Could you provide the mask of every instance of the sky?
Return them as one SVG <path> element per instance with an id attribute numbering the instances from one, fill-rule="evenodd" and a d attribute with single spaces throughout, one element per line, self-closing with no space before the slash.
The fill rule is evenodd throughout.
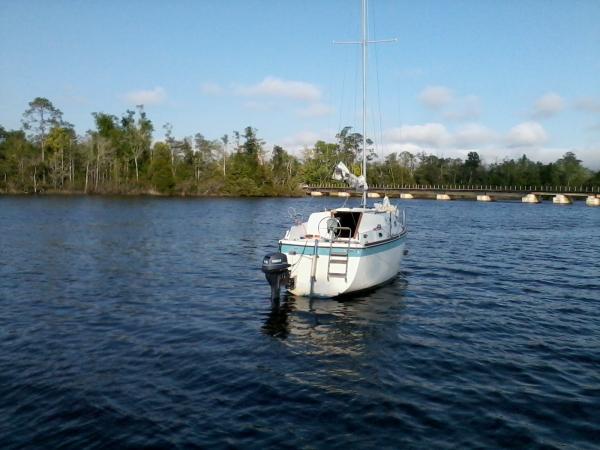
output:
<path id="1" fill-rule="evenodd" d="M 155 139 L 162 139 L 166 122 L 172 124 L 174 135 L 181 138 L 199 133 L 212 140 L 252 125 L 269 148 L 277 144 L 298 155 L 318 139 L 331 140 L 343 126 L 352 126 L 361 132 L 360 47 L 349 45 L 334 45 L 332 41 L 360 39 L 360 0 L 274 0 L 68 1 L 0 0 L 0 125 L 10 129 L 20 128 L 22 115 L 34 97 L 48 97 L 81 134 L 94 127 L 92 111 L 120 115 L 142 103 L 155 127 Z M 526 154 L 530 159 L 550 162 L 571 150 L 589 167 L 600 170 L 600 1 L 596 0 L 452 0 L 370 0 L 369 7 L 370 38 L 398 38 L 397 42 L 369 46 L 368 107 L 367 135 L 375 139 L 378 156 L 404 151 L 433 153 L 441 157 L 463 157 L 476 150 L 488 164 Z"/>

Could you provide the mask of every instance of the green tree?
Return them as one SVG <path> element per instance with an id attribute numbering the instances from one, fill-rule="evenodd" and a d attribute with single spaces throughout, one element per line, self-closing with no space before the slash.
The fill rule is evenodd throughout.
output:
<path id="1" fill-rule="evenodd" d="M 127 159 L 123 131 L 120 120 L 116 116 L 104 113 L 93 112 L 93 115 L 96 127 L 96 130 L 90 132 L 91 145 L 85 148 L 93 153 L 94 157 L 92 172 L 90 172 L 90 167 L 86 165 L 86 186 L 88 177 L 92 173 L 94 181 L 94 191 L 97 192 L 101 187 L 101 179 L 103 184 L 109 184 L 108 189 L 112 191 L 119 182 L 122 162 Z M 127 172 L 127 163 L 123 171 Z M 88 157 L 88 160 L 93 159 Z"/>
<path id="2" fill-rule="evenodd" d="M 592 174 L 587 182 L 589 185 L 597 187 L 600 187 L 600 170 L 593 174 Z"/>
<path id="3" fill-rule="evenodd" d="M 480 181 L 479 171 L 481 167 L 481 160 L 478 153 L 473 151 L 468 153 L 467 158 L 463 165 L 464 169 L 464 179 L 467 184 L 475 183 Z"/>
<path id="4" fill-rule="evenodd" d="M 441 183 L 441 174 L 443 173 L 442 166 L 442 160 L 438 157 L 434 155 L 430 155 L 424 152 L 422 152 L 417 155 L 418 161 L 418 165 L 415 171 L 415 180 L 417 184 L 436 184 Z"/>
<path id="5" fill-rule="evenodd" d="M 300 164 L 298 160 L 281 147 L 276 144 L 273 149 L 271 161 L 273 182 L 277 190 L 277 193 L 287 193 L 295 191 L 298 186 L 298 171 Z"/>
<path id="6" fill-rule="evenodd" d="M 41 152 L 42 162 L 45 162 L 45 151 L 46 137 L 50 129 L 60 124 L 62 120 L 62 112 L 54 106 L 50 100 L 42 97 L 37 97 L 29 103 L 29 107 L 23 115 L 23 128 L 32 132 L 32 138 L 41 146 Z"/>
<path id="7" fill-rule="evenodd" d="M 35 158 L 36 151 L 34 147 L 26 138 L 25 133 L 21 130 L 17 130 L 9 131 L 3 128 L 0 131 L 0 184 L 5 190 L 14 191 L 27 191 L 32 188 L 37 193 L 37 183 L 36 179 L 37 169 Z"/>
<path id="8" fill-rule="evenodd" d="M 229 175 L 225 181 L 225 188 L 227 193 L 234 195 L 248 196 L 265 195 L 269 195 L 272 191 L 272 181 L 269 168 L 264 162 L 264 152 L 263 148 L 264 142 L 257 135 L 257 130 L 251 127 L 246 127 L 243 136 L 244 141 L 241 145 L 237 146 L 237 150 L 229 159 Z M 237 137 L 235 130 L 233 135 Z"/>
<path id="9" fill-rule="evenodd" d="M 151 165 L 150 171 L 151 175 L 151 181 L 153 186 L 158 192 L 165 193 L 172 193 L 175 183 L 171 165 L 171 153 L 167 144 L 158 142 L 154 146 L 153 152 L 154 156 Z"/>
<path id="10" fill-rule="evenodd" d="M 257 130 L 254 128 L 249 126 L 245 128 L 243 138 L 244 138 L 244 142 L 242 146 L 243 151 L 248 155 L 253 157 L 257 162 L 261 161 L 263 154 L 263 149 L 264 141 L 263 141 L 257 137 Z"/>
<path id="11" fill-rule="evenodd" d="M 309 184 L 320 184 L 331 181 L 331 176 L 335 166 L 341 159 L 338 144 L 328 143 L 318 140 L 312 149 L 306 149 L 304 156 L 304 163 L 302 169 L 303 181 Z"/>
<path id="12" fill-rule="evenodd" d="M 139 163 L 141 158 L 150 151 L 150 147 L 152 139 L 152 133 L 154 129 L 152 123 L 148 118 L 143 108 L 143 105 L 137 105 L 138 116 L 136 120 L 134 111 L 128 110 L 121 120 L 122 132 L 125 147 L 129 156 L 134 161 L 136 178 L 136 182 L 139 182 Z"/>
<path id="13" fill-rule="evenodd" d="M 578 159 L 574 153 L 569 151 L 563 155 L 563 157 L 556 161 L 557 170 L 559 174 L 560 184 L 571 186 L 583 185 L 587 179 L 591 177 L 591 172 L 583 167 L 581 164 L 581 160 Z"/>
<path id="14" fill-rule="evenodd" d="M 415 183 L 410 170 L 398 157 L 398 154 L 394 152 L 388 155 L 383 162 L 372 164 L 369 170 L 369 183 L 372 185 L 401 185 Z M 411 153 L 406 152 L 402 152 L 401 156 L 405 157 Z"/>
<path id="15" fill-rule="evenodd" d="M 50 151 L 50 163 L 52 170 L 50 174 L 53 182 L 54 188 L 63 187 L 66 179 L 71 180 L 71 165 L 73 161 L 73 147 L 76 140 L 76 135 L 72 124 L 65 124 L 53 128 L 48 135 L 47 140 L 47 146 Z"/>
<path id="16" fill-rule="evenodd" d="M 338 143 L 339 155 L 340 161 L 344 162 L 348 167 L 352 169 L 355 174 L 359 175 L 361 171 L 362 157 L 362 151 L 363 135 L 357 132 L 351 133 L 352 127 L 346 125 L 336 136 Z M 373 141 L 367 137 L 366 142 L 367 146 L 366 150 L 367 154 L 367 160 L 371 161 L 374 157 L 375 153 L 372 147 Z"/>
<path id="17" fill-rule="evenodd" d="M 220 144 L 216 141 L 211 141 L 206 139 L 201 133 L 197 133 L 194 138 L 195 144 L 195 150 L 198 154 L 200 159 L 203 170 L 208 170 L 214 162 L 216 153 L 220 150 Z"/>

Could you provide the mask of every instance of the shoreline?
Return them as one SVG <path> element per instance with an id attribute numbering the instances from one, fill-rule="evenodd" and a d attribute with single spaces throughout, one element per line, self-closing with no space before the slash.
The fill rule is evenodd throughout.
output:
<path id="1" fill-rule="evenodd" d="M 60 197 L 123 198 L 188 199 L 282 199 L 305 198 L 314 198 L 309 195 L 304 194 L 292 195 L 246 195 L 246 196 L 222 194 L 166 194 L 154 192 L 144 192 L 128 193 L 118 192 L 86 193 L 79 191 L 47 191 L 35 193 L 11 192 L 0 192 L 0 198 L 5 197 L 18 197 L 43 198 Z M 466 197 L 454 197 L 450 203 L 456 202 L 499 203 L 523 203 L 516 197 L 507 197 L 495 200 L 491 202 L 480 202 L 476 198 Z M 408 200 L 393 196 L 389 200 L 400 200 L 407 204 L 413 201 L 440 201 L 433 197 L 421 197 Z M 574 198 L 571 203 L 586 203 L 584 198 Z M 316 198 L 332 198 L 330 195 Z M 374 198 L 370 200 L 376 201 L 381 199 Z M 357 196 L 351 196 L 355 198 L 360 198 Z M 447 203 L 449 202 L 445 201 L 439 203 Z"/>
<path id="2" fill-rule="evenodd" d="M 46 190 L 48 191 L 36 192 L 0 191 L 0 197 L 6 196 L 23 197 L 48 197 L 53 196 L 76 197 L 137 197 L 160 198 L 296 198 L 307 197 L 304 193 L 280 195 L 242 195 L 224 194 L 176 193 L 167 194 L 151 190 L 149 191 L 127 192 L 95 192 L 73 191 L 64 191 Z"/>

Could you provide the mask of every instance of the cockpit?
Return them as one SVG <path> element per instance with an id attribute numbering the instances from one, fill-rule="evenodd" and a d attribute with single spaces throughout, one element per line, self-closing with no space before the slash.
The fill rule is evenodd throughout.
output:
<path id="1" fill-rule="evenodd" d="M 347 211 L 339 211 L 335 210 L 337 211 L 333 211 L 333 217 L 339 221 L 340 226 L 339 237 L 346 238 L 355 238 L 358 227 L 362 213 L 361 212 Z"/>

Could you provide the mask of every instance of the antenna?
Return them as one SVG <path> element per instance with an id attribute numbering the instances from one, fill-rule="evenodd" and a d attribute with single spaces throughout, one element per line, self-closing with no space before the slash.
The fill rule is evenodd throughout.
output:
<path id="1" fill-rule="evenodd" d="M 334 41 L 334 44 L 343 44 L 362 45 L 362 69 L 363 73 L 362 82 L 363 99 L 362 126 L 363 148 L 362 174 L 365 180 L 367 179 L 366 168 L 366 125 L 367 103 L 367 45 L 372 44 L 391 42 L 397 42 L 397 38 L 377 40 L 368 40 L 367 17 L 367 0 L 362 0 L 362 39 L 359 41 Z M 367 203 L 367 189 L 363 189 L 362 207 L 366 209 Z"/>

